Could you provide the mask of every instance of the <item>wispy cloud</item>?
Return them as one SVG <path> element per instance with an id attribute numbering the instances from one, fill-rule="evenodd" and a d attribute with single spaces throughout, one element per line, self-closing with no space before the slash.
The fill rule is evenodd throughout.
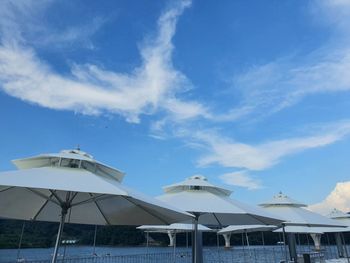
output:
<path id="1" fill-rule="evenodd" d="M 323 93 L 324 94 L 338 92 L 350 91 L 350 76 L 348 73 L 350 69 L 350 49 L 343 48 L 330 51 L 319 50 L 311 55 L 307 62 L 300 64 L 289 59 L 283 59 L 271 62 L 267 64 L 253 67 L 249 70 L 241 75 L 235 76 L 233 86 L 242 91 L 244 102 L 242 103 L 242 109 L 250 109 L 249 111 L 244 111 L 244 113 L 249 114 L 253 113 L 258 114 L 269 114 L 280 111 L 297 103 L 306 96 Z M 241 109 L 239 107 L 236 111 Z"/>
<path id="2" fill-rule="evenodd" d="M 324 94 L 344 92 L 350 91 L 350 52 L 350 6 L 349 1 L 343 0 L 322 0 L 310 2 L 311 13 L 315 19 L 315 23 L 329 29 L 331 38 L 312 51 L 302 55 L 296 51 L 294 53 L 288 54 L 264 64 L 259 64 L 253 65 L 246 70 L 232 77 L 231 88 L 236 92 L 240 92 L 242 99 L 240 103 L 232 108 L 233 115 L 228 114 L 224 120 L 235 120 L 249 116 L 262 117 L 275 113 L 299 103 L 303 98 L 317 94 Z"/>
<path id="3" fill-rule="evenodd" d="M 159 110 L 167 112 L 177 120 L 192 118 L 206 114 L 206 108 L 196 102 L 180 100 L 175 94 L 188 89 L 191 85 L 187 78 L 173 67 L 171 58 L 173 49 L 172 39 L 175 33 L 177 20 L 186 7 L 190 6 L 190 1 L 183 0 L 175 3 L 159 17 L 157 34 L 139 47 L 142 60 L 142 64 L 130 73 L 122 73 L 108 70 L 92 64 L 82 65 L 76 64 L 71 70 L 71 74 L 65 75 L 58 73 L 45 61 L 38 56 L 34 48 L 24 44 L 20 40 L 23 36 L 15 28 L 22 26 L 16 23 L 16 18 L 21 12 L 21 8 L 15 8 L 10 4 L 5 6 L 11 22 L 3 26 L 3 33 L 2 44 L 0 48 L 0 83 L 3 90 L 10 95 L 35 104 L 53 109 L 70 110 L 87 114 L 100 114 L 104 112 L 119 114 L 126 117 L 127 121 L 138 123 L 140 114 L 151 114 Z M 74 31 L 73 34 L 68 34 L 68 39 L 76 38 Z M 0 23 L 5 23 L 3 18 Z"/>
<path id="4" fill-rule="evenodd" d="M 81 47 L 90 49 L 94 49 L 95 47 L 91 38 L 108 22 L 109 18 L 95 17 L 90 20 L 84 24 L 80 25 L 75 25 L 59 30 L 53 30 L 50 28 L 42 27 L 41 31 L 39 32 L 28 41 L 31 44 L 35 46 L 48 46 L 51 48 L 57 47 L 58 48 L 63 48 L 67 47 L 71 48 L 75 46 L 81 48 Z"/>
<path id="5" fill-rule="evenodd" d="M 350 134 L 350 121 L 344 121 L 337 124 L 330 125 L 328 123 L 323 129 L 322 133 L 299 137 L 295 137 L 279 140 L 272 140 L 259 144 L 254 145 L 237 142 L 221 136 L 214 132 L 199 132 L 194 135 L 195 139 L 202 142 L 207 149 L 209 153 L 201 157 L 198 161 L 198 165 L 205 166 L 216 164 L 225 167 L 243 168 L 254 171 L 264 170 L 277 164 L 280 160 L 289 155 L 297 153 L 309 149 L 322 147 L 336 142 L 342 139 L 346 136 Z"/>
<path id="6" fill-rule="evenodd" d="M 250 176 L 248 172 L 243 170 L 244 171 L 239 171 L 228 173 L 226 173 L 218 177 L 225 183 L 225 184 L 242 187 L 246 188 L 249 190 L 254 190 L 259 189 L 263 187 L 261 181 L 256 179 L 254 179 Z"/>

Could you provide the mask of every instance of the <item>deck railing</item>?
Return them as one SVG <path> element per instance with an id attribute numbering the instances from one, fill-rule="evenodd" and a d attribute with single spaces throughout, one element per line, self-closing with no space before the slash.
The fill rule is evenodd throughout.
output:
<path id="1" fill-rule="evenodd" d="M 204 263 L 275 263 L 286 262 L 286 252 L 289 259 L 289 252 L 285 250 L 284 246 L 251 246 L 249 247 L 234 247 L 230 249 L 218 248 L 203 248 L 203 259 Z M 57 263 L 191 263 L 192 255 L 190 250 L 185 251 L 167 252 L 127 255 L 110 255 L 81 257 L 71 257 L 67 256 L 63 259 L 59 258 Z M 311 262 L 323 263 L 327 259 L 335 259 L 339 258 L 336 246 L 325 246 L 319 251 L 314 251 L 307 246 L 297 246 L 297 250 L 299 258 L 302 259 L 304 254 L 310 254 L 311 258 Z M 24 260 L 17 262 L 26 263 L 49 263 L 52 261 L 48 260 Z M 303 262 L 301 259 L 299 262 Z"/>

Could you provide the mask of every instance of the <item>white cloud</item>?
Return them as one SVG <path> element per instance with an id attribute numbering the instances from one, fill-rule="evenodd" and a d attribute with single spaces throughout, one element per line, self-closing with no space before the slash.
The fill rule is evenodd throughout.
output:
<path id="1" fill-rule="evenodd" d="M 56 47 L 61 48 L 76 46 L 80 48 L 83 47 L 90 49 L 95 49 L 94 45 L 91 39 L 95 33 L 99 31 L 101 28 L 109 19 L 100 17 L 96 17 L 81 25 L 74 25 L 69 27 L 62 30 L 54 30 L 54 31 L 50 28 L 42 27 L 41 30 L 31 37 L 28 41 L 31 44 L 35 46 L 48 46 L 52 48 Z"/>
<path id="2" fill-rule="evenodd" d="M 225 183 L 225 184 L 242 187 L 246 188 L 249 190 L 254 190 L 262 188 L 261 182 L 262 181 L 251 178 L 247 171 L 235 171 L 237 172 L 226 173 L 218 177 Z"/>
<path id="3" fill-rule="evenodd" d="M 337 29 L 344 33 L 349 32 L 350 18 L 350 2 L 347 0 L 315 0 L 313 4 L 314 13 L 319 18 L 321 14 L 325 18 L 325 22 L 331 25 L 333 30 Z"/>
<path id="4" fill-rule="evenodd" d="M 87 114 L 100 114 L 104 112 L 119 114 L 126 117 L 128 121 L 138 123 L 140 114 L 151 114 L 159 110 L 167 111 L 176 120 L 182 120 L 207 115 L 206 110 L 200 103 L 182 100 L 176 97 L 177 92 L 182 92 L 190 87 L 190 83 L 184 75 L 173 67 L 171 59 L 173 49 L 172 38 L 175 33 L 177 20 L 186 7 L 190 6 L 190 1 L 183 0 L 175 3 L 161 15 L 158 21 L 158 28 L 156 36 L 139 47 L 142 58 L 142 64 L 130 73 L 121 73 L 103 69 L 95 65 L 76 65 L 72 68 L 71 73 L 65 75 L 55 72 L 48 63 L 39 58 L 35 50 L 21 43 L 20 38 L 15 27 L 20 27 L 15 20 L 19 12 L 10 12 L 12 6 L 7 6 L 7 12 L 12 22 L 2 27 L 8 29 L 12 27 L 14 30 L 2 30 L 5 36 L 0 47 L 0 84 L 2 89 L 10 95 L 35 104 L 53 109 L 70 110 Z M 0 23 L 5 23 L 4 19 L 0 19 Z"/>
<path id="5" fill-rule="evenodd" d="M 289 59 L 283 59 L 271 62 L 265 65 L 255 66 L 243 73 L 234 77 L 233 86 L 242 92 L 243 100 L 242 105 L 234 110 L 243 112 L 240 117 L 254 113 L 258 115 L 265 114 L 270 114 L 291 106 L 297 103 L 306 96 L 317 94 L 325 94 L 329 93 L 350 91 L 350 61 L 350 49 L 344 47 L 333 50 L 327 50 L 321 49 L 311 55 L 302 63 Z"/>
<path id="6" fill-rule="evenodd" d="M 342 211 L 346 212 L 350 212 L 350 183 L 349 181 L 347 182 L 341 182 L 337 183 L 335 187 L 332 191 L 324 200 L 319 203 L 314 204 L 309 206 L 308 209 L 325 215 L 329 214 L 333 208 L 336 208 Z"/>
<path id="7" fill-rule="evenodd" d="M 226 167 L 244 168 L 249 170 L 253 170 L 257 171 L 266 169 L 275 165 L 283 158 L 289 155 L 297 153 L 309 149 L 322 147 L 336 142 L 342 139 L 346 136 L 350 134 L 350 121 L 344 121 L 330 126 L 324 127 L 321 133 L 309 136 L 291 138 L 280 140 L 270 141 L 260 144 L 252 145 L 236 142 L 212 132 L 199 132 L 193 135 L 195 139 L 203 143 L 209 153 L 203 156 L 198 160 L 198 164 L 201 166 L 216 164 Z"/>

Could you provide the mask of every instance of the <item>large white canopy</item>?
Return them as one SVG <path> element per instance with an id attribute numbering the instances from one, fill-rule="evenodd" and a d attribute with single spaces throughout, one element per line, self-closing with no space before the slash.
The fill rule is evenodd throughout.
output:
<path id="1" fill-rule="evenodd" d="M 86 224 L 113 225 L 167 224 L 181 221 L 191 218 L 188 214 L 150 197 L 145 196 L 122 185 L 116 177 L 100 172 L 95 173 L 86 165 L 75 165 L 69 166 L 70 161 L 69 156 L 73 155 L 75 160 L 86 160 L 91 158 L 78 153 L 61 154 L 68 160 L 61 160 L 61 165 L 55 165 L 50 162 L 33 161 L 32 158 L 16 161 L 20 170 L 5 172 L 0 172 L 0 217 L 27 220 L 59 221 L 62 207 L 66 205 L 67 213 L 66 222 Z M 116 169 L 107 168 L 114 171 L 113 175 L 117 174 Z M 99 163 L 95 161 L 91 163 Z"/>
<path id="2" fill-rule="evenodd" d="M 260 204 L 264 210 L 271 213 L 284 219 L 286 225 L 312 226 L 318 226 L 341 227 L 345 225 L 338 221 L 333 220 L 303 208 L 303 207 L 307 206 L 292 199 L 280 192 L 279 194 L 274 196 L 273 199 L 267 202 Z"/>
<path id="3" fill-rule="evenodd" d="M 180 209 L 191 213 L 195 216 L 194 225 L 195 223 L 194 239 L 193 248 L 194 246 L 193 263 L 202 262 L 202 255 L 197 226 L 198 222 L 202 224 L 219 226 L 221 227 L 231 225 L 271 224 L 273 225 L 280 224 L 281 220 L 276 216 L 271 215 L 258 208 L 252 207 L 237 201 L 230 199 L 231 191 L 222 188 L 209 183 L 204 176 L 193 176 L 179 183 L 164 187 L 165 194 L 157 198 Z"/>
<path id="4" fill-rule="evenodd" d="M 285 232 L 288 233 L 296 233 L 315 234 L 332 233 L 343 232 L 349 232 L 350 230 L 350 228 L 338 227 L 318 227 L 298 226 L 286 226 L 285 228 Z M 281 228 L 277 229 L 273 232 L 283 232 L 283 229 Z"/>
<path id="5" fill-rule="evenodd" d="M 35 156 L 22 159 L 13 160 L 12 162 L 15 164 L 18 169 L 24 169 L 44 167 L 62 167 L 77 168 L 79 167 L 94 173 L 95 174 L 105 176 L 112 177 L 121 182 L 124 176 L 124 173 L 114 168 L 95 160 L 92 155 L 89 154 L 80 150 L 72 149 L 74 150 L 64 150 L 58 153 L 54 153 L 42 154 Z"/>
<path id="6" fill-rule="evenodd" d="M 177 223 L 173 223 L 175 224 L 167 225 L 143 225 L 136 228 L 139 229 L 146 231 L 155 232 L 165 232 L 169 231 L 180 232 L 192 232 L 194 229 L 194 225 L 192 224 L 187 224 Z M 198 231 L 206 232 L 210 232 L 214 231 L 214 230 L 203 225 L 198 225 Z"/>
<path id="7" fill-rule="evenodd" d="M 334 208 L 328 216 L 328 217 L 338 221 L 338 222 L 342 222 L 340 223 L 343 224 L 349 227 L 350 227 L 350 214 L 345 213 L 339 210 Z"/>
<path id="8" fill-rule="evenodd" d="M 54 154 L 47 154 L 13 161 L 20 170 L 0 173 L 0 217 L 27 220 L 60 221 L 53 255 L 51 263 L 57 262 L 58 249 L 65 222 L 82 224 L 119 225 L 162 224 L 169 224 L 190 218 L 189 214 L 180 211 L 158 201 L 135 192 L 121 185 L 123 174 L 117 170 L 94 160 L 92 156 L 79 150 L 72 150 Z"/>
<path id="9" fill-rule="evenodd" d="M 269 231 L 273 229 L 276 229 L 276 226 L 272 225 L 236 225 L 238 226 L 231 225 L 218 231 L 219 234 L 240 233 L 258 232 L 261 231 Z"/>
<path id="10" fill-rule="evenodd" d="M 156 198 L 174 206 L 184 211 L 199 215 L 199 222 L 203 224 L 224 226 L 231 225 L 272 224 L 277 224 L 281 223 L 279 216 L 275 216 L 256 207 L 250 206 L 230 198 L 231 191 L 221 188 L 209 183 L 205 177 L 201 176 L 193 176 L 180 183 L 164 187 L 165 194 Z"/>

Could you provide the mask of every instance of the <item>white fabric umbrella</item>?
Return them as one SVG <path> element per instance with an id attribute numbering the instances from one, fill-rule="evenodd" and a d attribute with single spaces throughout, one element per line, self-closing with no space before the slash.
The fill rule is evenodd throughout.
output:
<path id="1" fill-rule="evenodd" d="M 328 217 L 342 223 L 343 224 L 350 227 L 350 214 L 345 213 L 339 210 L 334 208 L 331 212 L 331 213 L 326 216 Z"/>
<path id="2" fill-rule="evenodd" d="M 226 242 L 225 234 L 226 235 L 228 235 L 228 240 L 230 236 L 232 234 L 244 234 L 245 234 L 246 240 L 248 247 L 250 246 L 249 243 L 249 239 L 247 233 L 269 231 L 273 229 L 277 229 L 275 225 L 233 225 L 226 227 L 217 232 L 220 234 L 224 236 Z M 264 237 L 263 239 L 263 246 L 264 244 Z M 243 239 L 243 235 L 242 235 L 242 239 Z"/>
<path id="3" fill-rule="evenodd" d="M 338 221 L 330 219 L 314 212 L 312 212 L 304 208 L 306 205 L 296 201 L 292 199 L 280 192 L 280 193 L 274 196 L 272 200 L 265 202 L 260 205 L 263 209 L 270 213 L 278 216 L 284 219 L 284 224 L 287 225 L 311 226 L 318 227 L 342 227 L 345 225 Z"/>
<path id="4" fill-rule="evenodd" d="M 269 231 L 273 229 L 277 229 L 275 225 L 242 225 L 234 226 L 236 225 L 232 225 L 222 229 L 217 233 L 221 234 L 236 233 L 256 232 L 265 231 Z"/>
<path id="5" fill-rule="evenodd" d="M 292 233 L 289 237 L 290 239 L 289 246 L 291 259 L 295 261 L 297 259 L 294 233 L 302 233 L 300 232 L 291 232 L 294 231 L 306 231 L 309 229 L 304 227 L 342 227 L 345 225 L 338 221 L 330 219 L 321 215 L 305 209 L 306 205 L 294 200 L 280 192 L 276 195 L 270 200 L 259 205 L 264 209 L 272 214 L 278 215 L 284 219 L 284 225 L 287 225 L 280 231 Z M 317 234 L 320 230 L 314 228 L 312 235 Z M 300 226 L 294 228 L 290 226 Z M 288 226 L 288 232 L 286 229 Z"/>
<path id="6" fill-rule="evenodd" d="M 129 225 L 152 224 L 169 224 L 192 218 L 188 214 L 152 198 L 143 195 L 121 185 L 122 173 L 117 170 L 99 163 L 77 150 L 56 154 L 42 155 L 38 157 L 14 161 L 20 170 L 5 172 L 0 172 L 0 216 L 4 218 L 60 222 L 53 259 L 55 263 L 63 227 L 65 222 L 74 223 L 102 225 Z"/>
<path id="7" fill-rule="evenodd" d="M 197 230 L 198 222 L 207 225 L 216 225 L 221 227 L 229 225 L 265 224 L 272 225 L 280 224 L 282 220 L 280 220 L 278 216 L 274 216 L 258 208 L 252 207 L 237 201 L 230 198 L 231 191 L 214 185 L 209 183 L 205 177 L 201 176 L 193 176 L 179 183 L 164 187 L 165 194 L 157 198 L 182 210 L 192 213 L 195 217 L 194 257 L 193 262 L 201 262 L 200 255 L 198 249 Z"/>
<path id="8" fill-rule="evenodd" d="M 222 188 L 209 183 L 205 177 L 201 176 L 192 176 L 183 182 L 176 184 L 164 187 L 165 194 L 156 198 L 180 209 L 191 213 L 199 217 L 199 223 L 207 225 L 217 225 L 221 226 L 236 225 L 259 224 L 278 224 L 282 222 L 281 218 L 264 211 L 257 207 L 250 206 L 230 198 L 231 191 Z"/>
<path id="9" fill-rule="evenodd" d="M 312 234 L 312 233 L 316 234 L 331 233 L 350 232 L 350 228 L 348 227 L 317 227 L 299 226 L 286 226 L 285 228 L 285 232 L 289 233 Z M 273 231 L 275 232 L 283 232 L 282 228 L 280 228 L 275 230 Z"/>
<path id="10" fill-rule="evenodd" d="M 322 234 L 326 231 L 323 231 L 330 228 L 323 227 L 325 228 L 320 227 L 316 227 L 298 226 L 285 226 L 284 231 L 284 232 L 289 233 L 309 234 Z M 272 232 L 282 233 L 284 229 L 280 228 L 275 230 Z M 339 228 L 335 228 L 333 229 L 337 229 Z"/>
<path id="11" fill-rule="evenodd" d="M 144 231 L 159 232 L 166 233 L 169 231 L 174 231 L 178 233 L 183 232 L 190 232 L 194 230 L 194 226 L 193 224 L 175 223 L 174 224 L 166 225 L 143 225 L 136 228 Z M 203 225 L 199 224 L 198 227 L 198 231 L 207 232 L 209 232 L 214 231 L 214 230 Z"/>
<path id="12" fill-rule="evenodd" d="M 167 233 L 169 238 L 169 246 L 175 246 L 175 242 L 174 242 L 177 233 L 186 233 L 186 245 L 187 243 L 187 234 L 188 232 L 192 232 L 194 230 L 194 226 L 193 224 L 176 223 L 169 225 L 143 225 L 136 228 L 139 229 L 149 233 Z M 199 224 L 198 227 L 198 231 L 203 232 L 211 232 L 216 231 L 203 225 Z"/>

